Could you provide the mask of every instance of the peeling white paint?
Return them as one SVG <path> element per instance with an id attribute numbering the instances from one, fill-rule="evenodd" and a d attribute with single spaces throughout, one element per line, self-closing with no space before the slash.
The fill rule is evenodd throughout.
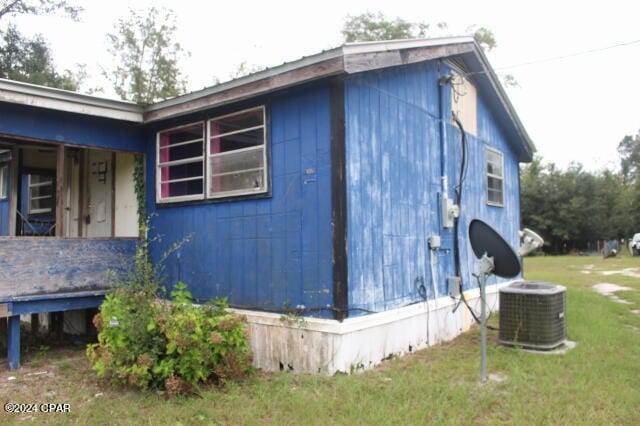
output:
<path id="1" fill-rule="evenodd" d="M 282 320 L 279 314 L 233 309 L 235 313 L 246 315 L 248 322 L 255 367 L 268 371 L 289 371 L 305 373 L 331 375 L 337 372 L 352 373 L 371 368 L 392 356 L 398 356 L 455 338 L 473 324 L 473 319 L 465 307 L 461 306 L 453 313 L 456 301 L 447 296 L 438 299 L 384 312 L 346 319 L 342 322 L 327 319 L 307 318 L 299 322 Z M 510 282 L 488 287 L 487 301 L 490 308 L 498 308 L 498 289 Z M 479 305 L 479 291 L 475 289 L 464 293 L 471 305 Z"/>

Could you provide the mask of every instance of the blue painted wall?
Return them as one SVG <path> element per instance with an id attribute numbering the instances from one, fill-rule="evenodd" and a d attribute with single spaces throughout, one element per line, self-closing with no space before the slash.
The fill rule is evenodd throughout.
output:
<path id="1" fill-rule="evenodd" d="M 143 152 L 145 140 L 140 125 L 120 121 L 82 115 L 9 104 L 0 102 L 0 134 L 47 140 L 48 141 L 66 143 L 117 150 Z"/>
<path id="2" fill-rule="evenodd" d="M 348 240 L 349 307 L 378 311 L 389 310 L 422 300 L 417 288 L 423 281 L 429 297 L 446 294 L 446 277 L 456 275 L 453 260 L 453 231 L 442 229 L 440 215 L 441 178 L 440 120 L 438 78 L 450 69 L 432 62 L 366 73 L 350 77 L 345 85 Z M 469 136 L 469 167 L 464 187 L 460 223 L 461 259 L 465 289 L 476 286 L 470 275 L 476 262 L 467 241 L 468 223 L 475 218 L 485 220 L 502 234 L 514 247 L 517 242 L 516 232 L 519 225 L 519 195 L 518 166 L 513 152 L 484 103 L 480 100 L 478 106 L 478 138 Z M 491 207 L 486 204 L 484 149 L 487 145 L 495 147 L 504 152 L 505 168 L 505 207 Z M 459 130 L 451 124 L 451 98 L 449 90 L 444 90 L 443 110 L 447 112 L 445 119 L 449 196 L 454 197 L 453 188 L 457 181 L 461 154 Z M 428 237 L 437 234 L 442 238 L 442 248 L 434 253 L 428 249 Z"/>
<path id="3" fill-rule="evenodd" d="M 204 299 L 226 297 L 231 304 L 278 309 L 289 303 L 292 308 L 301 305 L 312 308 L 325 307 L 332 304 L 332 252 L 329 88 L 315 85 L 298 91 L 289 91 L 266 100 L 268 121 L 268 147 L 270 158 L 271 196 L 259 199 L 223 201 L 211 203 L 199 202 L 178 206 L 155 206 L 155 131 L 148 134 L 147 180 L 149 209 L 152 214 L 152 234 L 162 234 L 162 241 L 152 245 L 155 260 L 173 243 L 191 235 L 190 240 L 168 259 L 165 265 L 167 286 L 181 280 L 186 282 L 195 297 Z M 223 111 L 218 110 L 208 111 L 195 119 L 199 120 L 235 110 L 227 108 Z M 157 126 L 156 130 L 194 121 L 191 117 Z M 245 108 L 252 105 L 239 106 L 236 110 Z"/>

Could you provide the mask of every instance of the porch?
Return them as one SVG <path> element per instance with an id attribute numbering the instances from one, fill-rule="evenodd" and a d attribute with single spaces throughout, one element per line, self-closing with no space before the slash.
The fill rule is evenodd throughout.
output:
<path id="1" fill-rule="evenodd" d="M 17 369 L 20 365 L 20 316 L 54 312 L 61 312 L 99 307 L 110 288 L 107 271 L 121 272 L 135 253 L 138 238 L 78 238 L 0 237 L 0 321 L 7 317 L 7 344 L 9 369 Z"/>
<path id="2" fill-rule="evenodd" d="M 76 146 L 45 141 L 26 140 L 7 137 L 0 139 L 0 236 L 0 283 L 0 327 L 6 328 L 9 369 L 15 369 L 20 367 L 20 316 L 31 315 L 33 331 L 38 329 L 38 314 L 52 314 L 43 318 L 61 332 L 69 317 L 90 317 L 84 310 L 99 307 L 112 284 L 107 280 L 107 271 L 120 271 L 135 253 L 138 236 L 138 204 L 134 189 L 135 153 Z"/>

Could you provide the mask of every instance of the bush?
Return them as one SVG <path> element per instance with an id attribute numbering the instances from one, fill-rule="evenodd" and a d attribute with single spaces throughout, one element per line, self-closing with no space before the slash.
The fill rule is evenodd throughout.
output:
<path id="1" fill-rule="evenodd" d="M 195 305 L 184 283 L 178 283 L 167 302 L 156 298 L 155 292 L 140 286 L 121 286 L 107 296 L 94 320 L 94 324 L 99 331 L 97 344 L 90 345 L 87 349 L 87 354 L 98 376 L 107 378 L 114 382 L 143 389 L 152 388 L 164 388 L 171 394 L 192 393 L 200 383 L 239 378 L 250 372 L 251 357 L 246 330 L 246 319 L 227 313 L 224 299 L 203 305 Z"/>

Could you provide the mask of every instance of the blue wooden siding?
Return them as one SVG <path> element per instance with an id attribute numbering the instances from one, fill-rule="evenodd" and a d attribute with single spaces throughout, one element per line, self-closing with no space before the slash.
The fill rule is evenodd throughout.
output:
<path id="1" fill-rule="evenodd" d="M 441 159 L 438 78 L 449 70 L 444 66 L 439 71 L 437 61 L 361 74 L 348 79 L 345 87 L 348 235 L 349 307 L 379 311 L 391 309 L 422 300 L 418 292 L 419 283 L 424 282 L 429 297 L 446 294 L 446 277 L 456 275 L 453 260 L 453 231 L 440 226 Z M 465 288 L 476 287 L 470 276 L 475 262 L 467 242 L 468 223 L 474 218 L 483 219 L 493 226 L 515 246 L 519 220 L 518 166 L 512 151 L 490 113 L 480 100 L 478 107 L 479 138 L 469 137 L 469 158 L 468 175 L 464 186 L 460 230 L 461 261 Z M 486 205 L 484 165 L 484 146 L 493 146 L 504 152 L 505 168 L 505 208 Z M 459 132 L 451 123 L 450 91 L 445 89 L 443 110 L 448 112 L 445 118 L 449 196 L 454 197 L 453 187 L 457 183 L 461 153 Z M 428 237 L 438 235 L 442 240 L 442 248 L 433 254 L 428 247 Z M 433 270 L 436 280 L 432 288 Z"/>
<path id="2" fill-rule="evenodd" d="M 116 150 L 142 152 L 144 151 L 144 136 L 137 124 L 76 114 L 23 106 L 0 103 L 0 134 L 65 143 Z"/>
<path id="3" fill-rule="evenodd" d="M 315 308 L 332 305 L 331 169 L 330 164 L 329 88 L 316 86 L 304 91 L 288 92 L 270 99 L 268 103 L 268 145 L 270 160 L 271 195 L 265 198 L 208 203 L 199 202 L 178 206 L 155 206 L 155 133 L 149 135 L 148 164 L 148 200 L 152 217 L 152 234 L 163 234 L 162 241 L 152 244 L 155 260 L 173 243 L 189 235 L 191 239 L 166 261 L 166 285 L 170 286 L 179 280 L 184 281 L 195 297 L 203 299 L 227 297 L 230 303 L 246 306 L 279 309 L 286 305 Z M 209 111 L 206 116 L 217 116 L 220 111 Z"/>
<path id="4" fill-rule="evenodd" d="M 133 239 L 28 238 L 12 237 L 0 238 L 0 301 L 15 297 L 42 294 L 52 294 L 105 289 L 111 288 L 107 278 L 107 270 L 121 271 L 126 266 L 125 262 L 135 254 L 137 240 Z"/>

